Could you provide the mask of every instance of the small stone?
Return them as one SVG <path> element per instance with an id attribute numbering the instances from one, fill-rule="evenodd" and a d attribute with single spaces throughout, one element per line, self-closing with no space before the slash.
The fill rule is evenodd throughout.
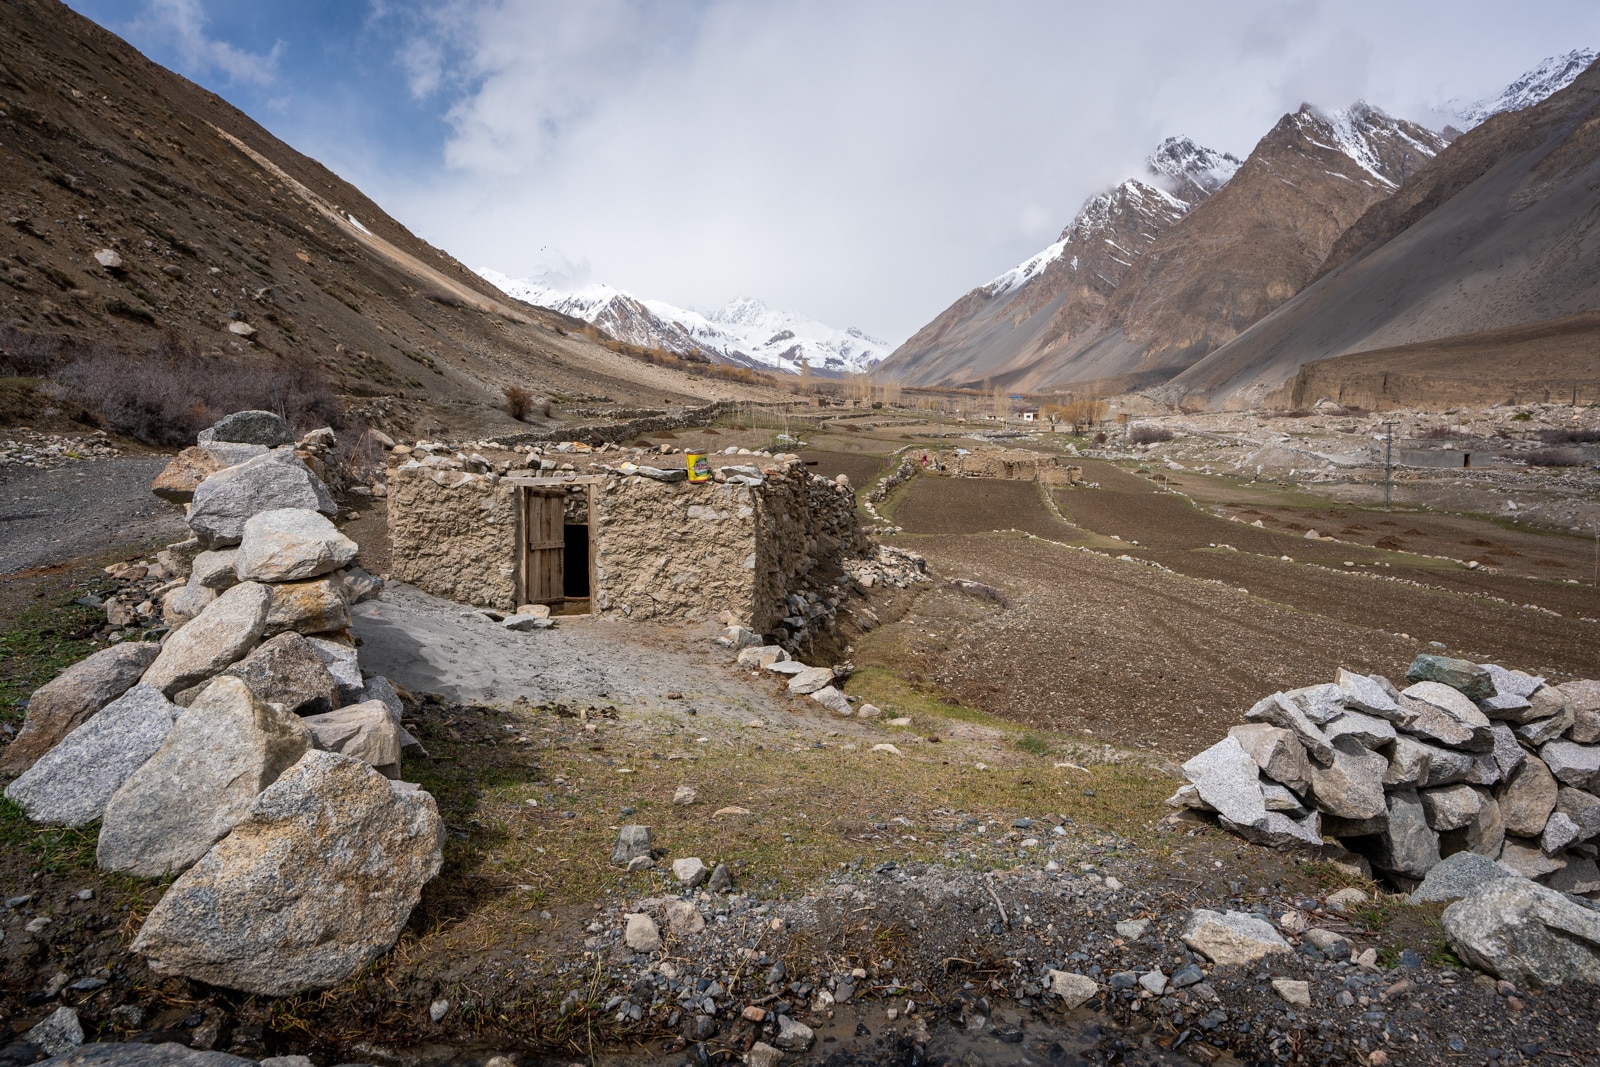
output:
<path id="1" fill-rule="evenodd" d="M 697 857 L 691 857 L 674 860 L 672 866 L 674 875 L 682 885 L 689 889 L 697 888 L 709 879 L 709 871 L 705 864 Z"/>
<path id="2" fill-rule="evenodd" d="M 1203 954 L 1219 965 L 1254 963 L 1268 955 L 1291 952 L 1291 948 L 1269 923 L 1248 914 L 1236 911 L 1218 912 L 1207 909 L 1196 909 L 1191 914 L 1180 937 L 1191 949 Z"/>
<path id="3" fill-rule="evenodd" d="M 1122 921 L 1115 924 L 1115 928 L 1118 935 L 1129 940 L 1137 941 L 1147 932 L 1149 925 L 1149 920 L 1145 919 Z"/>
<path id="4" fill-rule="evenodd" d="M 649 858 L 651 849 L 651 827 L 639 825 L 627 825 L 620 828 L 610 861 L 613 865 L 626 866 L 634 859 L 641 856 Z"/>
<path id="5" fill-rule="evenodd" d="M 449 1000 L 442 998 L 433 1001 L 430 1005 L 428 1014 L 431 1022 L 436 1024 L 442 1021 L 452 1006 Z"/>
<path id="6" fill-rule="evenodd" d="M 749 1067 L 778 1067 L 782 1060 L 783 1053 L 776 1048 L 761 1041 L 756 1041 L 745 1054 L 744 1061 Z"/>
<path id="7" fill-rule="evenodd" d="M 1185 988 L 1200 983 L 1204 978 L 1204 973 L 1197 964 L 1189 963 L 1177 969 L 1172 975 L 1171 984 L 1173 988 Z"/>
<path id="8" fill-rule="evenodd" d="M 1294 1007 L 1309 1008 L 1310 1002 L 1309 983 L 1305 981 L 1280 978 L 1273 978 L 1270 983 L 1273 991 L 1287 1003 Z"/>
<path id="9" fill-rule="evenodd" d="M 1370 898 L 1366 892 L 1358 888 L 1348 887 L 1327 895 L 1327 903 L 1330 908 L 1342 913 L 1367 902 Z"/>
<path id="10" fill-rule="evenodd" d="M 675 791 L 672 802 L 676 806 L 686 806 L 694 804 L 698 798 L 697 790 L 693 787 L 688 785 L 680 785 Z"/>
<path id="11" fill-rule="evenodd" d="M 60 1056 L 84 1044 L 84 1034 L 76 1010 L 70 1007 L 61 1007 L 45 1019 L 27 1031 L 23 1036 L 24 1040 L 42 1049 L 51 1056 Z"/>
<path id="12" fill-rule="evenodd" d="M 647 953 L 657 951 L 661 945 L 661 937 L 658 925 L 650 916 L 640 913 L 629 913 L 625 918 L 624 944 L 635 952 Z"/>
<path id="13" fill-rule="evenodd" d="M 842 717 L 850 717 L 854 711 L 846 695 L 832 685 L 828 685 L 810 694 L 812 699 L 826 708 L 833 714 Z"/>
<path id="14" fill-rule="evenodd" d="M 682 900 L 670 900 L 664 907 L 669 930 L 677 937 L 691 936 L 703 932 L 706 927 L 705 919 L 692 901 Z"/>
<path id="15" fill-rule="evenodd" d="M 814 1031 L 809 1027 L 787 1015 L 778 1016 L 779 1030 L 772 1043 L 778 1048 L 790 1052 L 803 1052 L 810 1048 L 815 1039 Z"/>
<path id="16" fill-rule="evenodd" d="M 1139 985 L 1154 995 L 1158 996 L 1164 993 L 1167 987 L 1167 977 L 1158 969 L 1154 969 L 1140 976 L 1138 980 Z"/>

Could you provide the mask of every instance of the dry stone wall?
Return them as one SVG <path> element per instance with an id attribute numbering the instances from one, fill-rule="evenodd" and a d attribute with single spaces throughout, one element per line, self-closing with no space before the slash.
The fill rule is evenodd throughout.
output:
<path id="1" fill-rule="evenodd" d="M 517 548 L 521 540 L 521 515 L 516 486 L 491 474 L 478 474 L 431 464 L 427 460 L 402 463 L 389 471 L 388 522 L 393 551 L 392 576 L 438 596 L 470 605 L 509 609 L 517 606 Z"/>

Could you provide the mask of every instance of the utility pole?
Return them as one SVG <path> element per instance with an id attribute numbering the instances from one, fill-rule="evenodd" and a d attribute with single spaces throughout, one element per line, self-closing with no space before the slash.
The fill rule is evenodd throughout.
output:
<path id="1" fill-rule="evenodd" d="M 1395 421 L 1386 422 L 1387 431 L 1385 459 L 1384 508 L 1386 512 L 1390 510 L 1392 489 L 1392 457 Z"/>

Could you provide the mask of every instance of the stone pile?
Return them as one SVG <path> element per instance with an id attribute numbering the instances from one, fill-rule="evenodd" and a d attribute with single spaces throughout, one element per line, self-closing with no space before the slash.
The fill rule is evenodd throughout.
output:
<path id="1" fill-rule="evenodd" d="M 1274 694 L 1258 702 L 1227 738 L 1183 764 L 1190 782 L 1169 802 L 1214 813 L 1222 826 L 1248 839 L 1275 846 L 1319 848 L 1331 837 L 1393 883 L 1409 888 L 1452 853 L 1471 852 L 1566 894 L 1600 895 L 1596 839 L 1600 834 L 1600 681 L 1574 681 L 1556 686 L 1517 670 L 1424 654 L 1411 663 L 1403 690 L 1383 678 L 1341 670 L 1335 682 Z"/>
<path id="2" fill-rule="evenodd" d="M 25 428 L 13 431 L 14 436 L 0 440 L 0 470 L 12 467 L 51 469 L 77 461 L 110 458 L 122 454 L 110 441 L 105 431 L 97 431 L 81 436 L 42 433 Z"/>
<path id="3" fill-rule="evenodd" d="M 326 518 L 336 510 L 324 482 L 303 461 L 284 421 L 267 412 L 243 412 L 220 421 L 162 472 L 157 491 L 192 480 L 187 520 L 195 536 L 163 553 L 157 565 L 186 576 L 171 584 L 161 609 L 170 628 L 160 642 L 127 642 L 96 652 L 33 694 L 22 730 L 5 752 L 0 770 L 17 776 L 4 791 L 36 823 L 82 827 L 98 823 L 97 861 L 102 868 L 147 878 L 177 877 L 133 943 L 155 969 L 249 992 L 278 995 L 337 984 L 391 946 L 441 860 L 442 825 L 432 796 L 400 779 L 403 750 L 417 744 L 401 723 L 403 705 L 395 688 L 383 677 L 364 678 L 348 628 L 350 603 L 377 594 L 382 584 L 353 565 L 358 548 Z M 204 473 L 195 453 L 234 461 Z"/>

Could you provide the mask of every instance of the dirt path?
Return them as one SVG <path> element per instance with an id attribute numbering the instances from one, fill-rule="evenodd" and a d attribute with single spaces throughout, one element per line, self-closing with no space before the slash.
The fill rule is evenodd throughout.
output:
<path id="1" fill-rule="evenodd" d="M 0 473 L 0 575 L 102 553 L 113 545 L 143 545 L 161 540 L 174 541 L 187 535 L 181 510 L 151 495 L 150 484 L 168 462 L 165 456 L 138 456 L 78 462 L 47 470 L 12 468 Z"/>

